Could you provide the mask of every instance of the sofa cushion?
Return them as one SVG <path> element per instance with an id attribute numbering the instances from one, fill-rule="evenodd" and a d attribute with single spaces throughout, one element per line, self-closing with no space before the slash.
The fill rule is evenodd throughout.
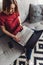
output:
<path id="1" fill-rule="evenodd" d="M 43 5 L 36 5 L 30 4 L 29 11 L 29 19 L 31 23 L 36 22 L 42 21 L 43 17 L 43 10 L 42 12 L 43 8 Z"/>

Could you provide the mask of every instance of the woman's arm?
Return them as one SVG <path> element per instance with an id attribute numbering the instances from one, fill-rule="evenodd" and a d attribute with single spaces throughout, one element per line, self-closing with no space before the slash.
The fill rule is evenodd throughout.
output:
<path id="1" fill-rule="evenodd" d="M 20 24 L 22 31 L 23 29 L 23 25 L 22 27 L 20 16 L 18 16 L 18 17 Z"/>
<path id="2" fill-rule="evenodd" d="M 5 29 L 5 26 L 1 26 L 2 31 L 6 34 L 14 39 L 14 40 L 19 41 L 20 39 L 15 35 L 14 35 Z"/>
<path id="3" fill-rule="evenodd" d="M 21 26 L 22 26 L 20 16 L 18 16 L 19 21 Z"/>

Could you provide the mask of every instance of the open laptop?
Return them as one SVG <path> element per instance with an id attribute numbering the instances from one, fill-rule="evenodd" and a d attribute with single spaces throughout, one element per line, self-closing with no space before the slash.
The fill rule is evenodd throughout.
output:
<path id="1" fill-rule="evenodd" d="M 29 28 L 25 26 L 23 26 L 23 30 L 17 34 L 17 37 L 20 37 L 20 41 L 18 43 L 23 46 L 25 46 L 27 41 L 28 41 L 34 32 L 34 31 Z"/>

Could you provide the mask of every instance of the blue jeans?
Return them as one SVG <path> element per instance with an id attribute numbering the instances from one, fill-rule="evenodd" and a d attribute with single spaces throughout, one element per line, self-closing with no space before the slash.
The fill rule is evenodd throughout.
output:
<path id="1" fill-rule="evenodd" d="M 31 57 L 32 49 L 30 48 L 28 49 L 26 49 L 26 54 L 25 54 L 28 61 Z"/>
<path id="2" fill-rule="evenodd" d="M 31 38 L 30 39 L 25 46 L 26 52 L 26 58 L 29 60 L 31 56 L 32 50 L 34 47 L 40 36 L 42 32 L 43 31 L 35 31 Z"/>

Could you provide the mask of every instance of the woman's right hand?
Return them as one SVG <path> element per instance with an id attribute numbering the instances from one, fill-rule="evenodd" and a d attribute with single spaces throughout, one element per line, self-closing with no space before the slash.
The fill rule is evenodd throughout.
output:
<path id="1" fill-rule="evenodd" d="M 20 41 L 20 38 L 16 36 L 14 36 L 13 39 L 18 42 Z"/>

